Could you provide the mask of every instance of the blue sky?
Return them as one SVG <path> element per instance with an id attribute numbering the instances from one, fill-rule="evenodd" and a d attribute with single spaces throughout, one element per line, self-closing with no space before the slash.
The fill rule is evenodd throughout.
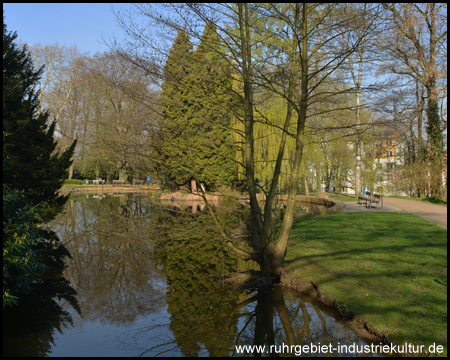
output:
<path id="1" fill-rule="evenodd" d="M 31 45 L 39 43 L 43 44 L 53 44 L 57 42 L 61 45 L 71 46 L 75 44 L 81 52 L 90 52 L 92 56 L 97 51 L 103 52 L 108 50 L 107 46 L 99 43 L 102 39 L 109 40 L 114 34 L 120 41 L 124 36 L 122 29 L 117 25 L 115 17 L 111 10 L 111 3 L 79 3 L 75 4 L 65 3 L 58 4 L 52 3 L 33 3 L 29 4 L 23 3 L 4 3 L 3 8 L 8 31 L 16 31 L 19 39 Z M 112 4 L 116 11 L 120 9 L 128 9 L 131 4 L 123 3 Z"/>

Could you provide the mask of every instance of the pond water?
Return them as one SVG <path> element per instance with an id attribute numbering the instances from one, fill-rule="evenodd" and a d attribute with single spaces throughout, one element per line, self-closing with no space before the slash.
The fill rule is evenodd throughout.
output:
<path id="1" fill-rule="evenodd" d="M 90 194 L 69 199 L 64 211 L 50 224 L 71 254 L 64 275 L 67 282 L 59 282 L 39 289 L 22 301 L 19 306 L 3 311 L 3 356 L 242 356 L 235 346 L 266 345 L 264 356 L 269 356 L 269 345 L 330 345 L 336 350 L 326 356 L 356 356 L 352 354 L 338 354 L 337 347 L 345 345 L 365 345 L 345 323 L 335 319 L 332 313 L 279 287 L 259 293 L 237 292 L 224 285 L 220 276 L 237 266 L 237 260 L 219 240 L 220 236 L 209 215 L 201 211 L 201 204 L 188 204 L 158 203 L 145 196 L 123 195 L 94 197 Z M 242 225 L 237 212 L 217 210 L 219 221 L 235 229 Z M 378 356 L 367 352 L 358 356 Z"/>

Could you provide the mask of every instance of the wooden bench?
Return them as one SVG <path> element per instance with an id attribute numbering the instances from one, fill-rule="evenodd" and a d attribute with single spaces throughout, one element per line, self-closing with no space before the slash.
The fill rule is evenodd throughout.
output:
<path id="1" fill-rule="evenodd" d="M 370 202 L 371 196 L 371 195 L 370 191 L 366 191 L 366 194 L 364 195 L 360 195 L 358 198 L 358 204 L 363 204 L 365 201 L 366 208 L 369 200 Z"/>
<path id="2" fill-rule="evenodd" d="M 161 180 L 151 180 L 150 183 L 150 185 L 154 185 L 161 184 Z"/>
<path id="3" fill-rule="evenodd" d="M 112 180 L 112 182 L 113 186 L 117 184 L 121 184 L 122 185 L 124 184 L 124 180 Z"/>
<path id="4" fill-rule="evenodd" d="M 138 184 L 144 184 L 144 180 L 133 180 L 133 185 Z"/>
<path id="5" fill-rule="evenodd" d="M 366 194 L 358 197 L 358 204 L 363 204 L 361 203 L 365 202 L 366 207 L 370 208 L 373 202 L 378 207 L 381 202 L 381 208 L 383 208 L 383 196 L 378 194 L 373 194 L 372 196 L 371 192 L 367 191 Z M 362 202 L 359 201 L 362 200 Z"/>
<path id="6" fill-rule="evenodd" d="M 383 208 L 383 198 L 382 196 L 378 194 L 374 194 L 368 201 L 370 205 L 370 208 L 372 203 L 375 203 L 377 207 L 378 207 L 381 202 L 381 208 Z"/>

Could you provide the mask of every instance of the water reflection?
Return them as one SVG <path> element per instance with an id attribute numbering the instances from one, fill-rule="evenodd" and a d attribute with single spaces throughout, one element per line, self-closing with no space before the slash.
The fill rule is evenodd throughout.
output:
<path id="1" fill-rule="evenodd" d="M 64 329 L 73 325 L 73 312 L 80 314 L 80 308 L 78 304 L 75 291 L 62 275 L 64 267 L 64 259 L 70 255 L 65 247 L 59 242 L 54 233 L 50 231 L 53 236 L 53 241 L 40 244 L 41 252 L 45 253 L 44 259 L 48 268 L 41 275 L 41 281 L 33 286 L 31 292 L 21 297 L 18 305 L 4 309 L 3 314 L 3 357 L 20 356 L 35 357 L 48 355 L 55 340 L 56 330 L 60 332 Z"/>
<path id="2" fill-rule="evenodd" d="M 359 341 L 352 331 L 314 305 L 277 287 L 258 292 L 246 293 L 230 290 L 221 279 L 221 275 L 236 267 L 237 260 L 220 240 L 220 234 L 210 216 L 195 204 L 155 203 L 146 198 L 130 195 L 120 197 L 106 196 L 101 199 L 71 198 L 67 204 L 65 210 L 53 223 L 53 227 L 72 254 L 65 275 L 77 292 L 82 317 L 66 302 L 42 303 L 39 311 L 33 310 L 39 316 L 28 320 L 26 330 L 35 334 L 27 355 L 79 356 L 240 356 L 234 345 L 297 345 L 315 343 L 348 344 Z M 218 221 L 233 230 L 243 225 L 238 211 L 223 208 L 218 211 Z M 27 339 L 18 332 L 14 343 L 9 342 L 10 354 L 19 354 L 18 350 Z M 14 321 L 14 317 L 4 322 L 4 332 Z M 56 322 L 50 313 L 60 316 Z M 21 315 L 29 316 L 31 310 Z"/>
<path id="3" fill-rule="evenodd" d="M 124 197 L 117 198 L 105 196 L 102 201 L 85 201 L 69 200 L 66 210 L 55 222 L 55 227 L 71 253 L 73 259 L 70 263 L 65 275 L 72 283 L 78 294 L 78 298 L 82 306 L 84 319 L 89 320 L 99 319 L 112 323 L 131 323 L 138 317 L 164 306 L 164 276 L 154 260 L 154 242 L 148 240 L 154 229 L 154 221 L 158 221 L 161 212 L 159 206 L 154 205 L 142 198 Z"/>

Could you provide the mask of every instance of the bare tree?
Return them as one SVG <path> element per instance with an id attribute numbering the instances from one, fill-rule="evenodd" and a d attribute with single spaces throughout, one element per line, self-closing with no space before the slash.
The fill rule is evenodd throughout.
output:
<path id="1" fill-rule="evenodd" d="M 441 170 L 438 165 L 431 167 L 442 173 L 442 168 L 444 152 L 443 131 L 447 125 L 442 120 L 442 112 L 439 108 L 439 102 L 446 98 L 446 42 L 447 38 L 446 13 L 446 4 L 397 4 L 389 3 L 383 5 L 386 11 L 386 16 L 392 23 L 391 34 L 385 39 L 385 49 L 391 56 L 391 61 L 386 63 L 386 68 L 393 73 L 412 78 L 426 89 L 426 99 L 428 154 L 429 161 L 441 163 Z M 433 185 L 432 194 L 437 195 L 442 182 L 439 180 Z M 418 125 L 421 129 L 421 115 L 417 114 Z M 434 173 L 433 178 L 440 179 L 441 177 Z M 420 99 L 417 106 L 420 112 Z"/>
<path id="2" fill-rule="evenodd" d="M 339 8 L 338 4 L 284 4 L 252 5 L 239 3 L 235 5 L 223 4 L 176 4 L 164 6 L 164 11 L 160 11 L 153 5 L 137 5 L 133 8 L 147 20 L 145 27 L 157 25 L 166 30 L 164 38 L 156 38 L 144 33 L 144 29 L 139 27 L 133 12 L 127 13 L 128 17 L 119 14 L 118 19 L 132 38 L 134 49 L 144 49 L 141 58 L 151 54 L 156 57 L 162 55 L 162 62 L 169 52 L 161 44 L 169 31 L 175 32 L 182 29 L 194 39 L 200 39 L 204 24 L 212 23 L 216 25 L 226 50 L 225 54 L 234 68 L 238 84 L 235 94 L 240 98 L 239 107 L 230 109 L 242 125 L 237 131 L 242 137 L 243 167 L 245 171 L 250 203 L 251 219 L 250 223 L 252 248 L 251 254 L 240 248 L 230 235 L 222 232 L 228 244 L 243 256 L 257 261 L 264 276 L 279 278 L 282 273 L 282 264 L 294 218 L 294 206 L 303 156 L 305 125 L 312 109 L 311 104 L 338 96 L 339 92 L 321 88 L 360 45 L 362 40 L 370 29 L 355 20 L 353 12 L 341 13 L 340 21 L 347 23 L 344 31 L 336 21 Z M 282 135 L 264 208 L 258 203 L 257 193 L 260 188 L 255 171 L 254 128 L 260 117 L 255 116 L 255 93 L 260 89 L 265 89 L 281 97 L 286 102 L 287 110 L 283 125 L 278 127 Z M 287 208 L 280 228 L 276 229 L 273 223 L 272 209 L 286 148 L 286 139 L 291 136 L 295 140 L 295 148 L 290 155 L 290 169 Z M 361 27 L 360 36 L 355 36 L 345 49 L 335 39 L 352 27 Z M 273 29 L 261 28 L 259 18 L 270 17 L 279 22 L 278 28 Z M 274 50 L 262 58 L 255 49 L 262 44 Z M 267 72 L 268 67 L 276 70 L 272 72 Z M 269 124 L 271 119 L 263 119 Z"/>

